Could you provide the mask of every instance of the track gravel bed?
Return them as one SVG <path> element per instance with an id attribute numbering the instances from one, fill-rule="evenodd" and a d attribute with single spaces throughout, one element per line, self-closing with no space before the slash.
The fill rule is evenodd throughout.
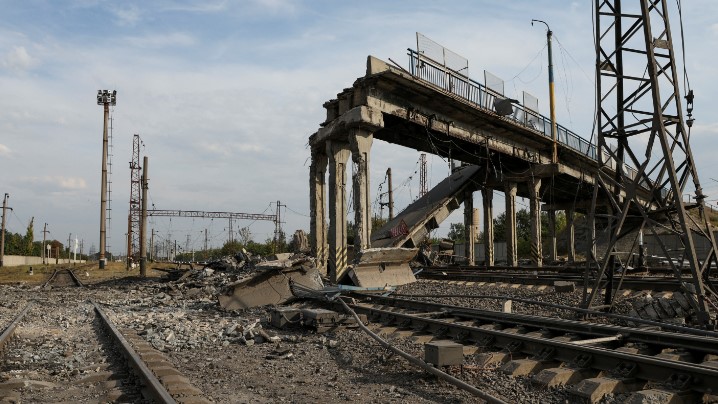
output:
<path id="1" fill-rule="evenodd" d="M 299 328 L 275 329 L 268 324 L 269 308 L 232 312 L 222 311 L 216 301 L 217 288 L 209 278 L 203 287 L 198 282 L 189 288 L 155 279 L 126 278 L 91 285 L 87 288 L 55 288 L 43 292 L 36 286 L 16 286 L 0 285 L 0 293 L 7 297 L 0 303 L 0 319 L 5 325 L 31 298 L 39 301 L 32 313 L 31 322 L 41 321 L 58 336 L 35 341 L 44 363 L 57 363 L 44 371 L 33 365 L 33 355 L 10 352 L 3 363 L 3 374 L 63 384 L 83 376 L 100 347 L 89 345 L 88 334 L 96 331 L 89 299 L 97 301 L 119 328 L 130 328 L 170 359 L 173 366 L 213 402 L 286 403 L 335 402 L 384 403 L 474 403 L 478 399 L 429 375 L 382 348 L 359 329 L 342 329 L 322 334 Z M 565 403 L 574 401 L 565 388 L 544 389 L 533 385 L 530 377 L 509 377 L 496 368 L 481 369 L 471 356 L 466 356 L 463 368 L 449 367 L 447 372 L 490 393 L 515 403 Z M 399 288 L 399 294 L 430 294 L 505 295 L 575 306 L 580 300 L 580 292 L 562 293 L 488 285 L 478 286 L 421 281 Z M 67 401 L 66 391 L 45 388 L 40 390 L 28 388 L 18 391 L 22 401 Z M 430 301 L 494 310 L 499 310 L 501 302 L 494 300 L 455 298 L 425 298 Z M 422 359 L 425 347 L 406 338 L 384 335 L 393 345 Z M 572 318 L 572 313 L 514 303 L 514 312 Z M 94 386 L 95 402 L 102 398 L 102 382 Z M 607 397 L 603 402 L 621 402 L 626 396 Z M 26 330 L 21 338 L 32 338 Z"/>

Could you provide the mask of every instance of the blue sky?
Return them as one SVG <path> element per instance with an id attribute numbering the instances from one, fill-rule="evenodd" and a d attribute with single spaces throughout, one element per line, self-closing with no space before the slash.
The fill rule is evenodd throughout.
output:
<path id="1" fill-rule="evenodd" d="M 114 138 L 111 252 L 123 251 L 129 195 L 129 168 L 133 133 L 141 134 L 150 163 L 150 196 L 156 208 L 260 213 L 273 211 L 274 200 L 287 204 L 285 231 L 308 230 L 308 138 L 326 117 L 322 105 L 363 74 L 368 54 L 407 66 L 406 48 L 415 47 L 415 31 L 422 33 L 468 59 L 471 78 L 481 80 L 484 69 L 506 80 L 506 94 L 518 99 L 523 89 L 539 97 L 541 112 L 548 112 L 545 39 L 543 26 L 530 26 L 531 18 L 546 20 L 555 32 L 557 111 L 559 122 L 588 138 L 592 124 L 594 60 L 590 1 L 369 1 L 357 2 L 265 0 L 228 1 L 1 1 L 0 28 L 0 192 L 10 192 L 9 230 L 23 233 L 31 216 L 35 217 L 36 237 L 41 237 L 40 229 L 46 221 L 53 237 L 65 241 L 70 232 L 84 239 L 86 247 L 99 244 L 99 203 L 102 111 L 94 100 L 97 89 L 117 89 L 118 101 L 114 113 Z M 718 46 L 718 2 L 705 0 L 684 2 L 688 70 L 697 96 L 692 140 L 701 180 L 712 204 L 718 200 L 717 161 L 713 158 L 718 128 L 715 50 Z M 388 166 L 392 166 L 395 184 L 407 183 L 397 191 L 397 208 L 403 208 L 418 193 L 417 152 L 375 141 L 372 158 L 372 184 L 375 194 Z M 204 228 L 209 228 L 211 243 L 218 246 L 227 238 L 225 220 L 157 219 L 150 225 L 183 244 L 189 234 L 195 249 L 202 245 Z M 272 223 L 239 222 L 236 227 L 249 226 L 258 242 L 272 235 Z M 449 171 L 441 158 L 430 158 L 431 183 L 438 183 Z M 494 206 L 504 205 L 499 193 Z M 677 15 L 671 16 L 677 33 Z"/>

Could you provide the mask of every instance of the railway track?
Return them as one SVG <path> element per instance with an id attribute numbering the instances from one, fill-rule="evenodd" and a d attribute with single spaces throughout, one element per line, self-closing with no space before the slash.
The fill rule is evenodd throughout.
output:
<path id="1" fill-rule="evenodd" d="M 0 373 L 5 376 L 0 382 L 0 402 L 112 402 L 207 403 L 201 391 L 196 388 L 170 364 L 166 357 L 143 340 L 132 330 L 121 330 L 116 327 L 98 303 L 87 302 L 77 305 L 75 318 L 59 315 L 53 309 L 39 302 L 31 302 L 12 319 L 0 335 L 0 350 L 3 360 L 0 366 Z"/>
<path id="2" fill-rule="evenodd" d="M 517 270 L 517 268 L 506 268 L 500 267 L 487 271 L 480 267 L 466 267 L 454 268 L 428 267 L 417 273 L 417 278 L 424 279 L 472 282 L 520 284 L 525 285 L 552 285 L 556 282 L 573 282 L 581 286 L 585 280 L 583 274 L 572 272 L 556 272 L 543 269 Z M 627 275 L 622 279 L 617 274 L 613 281 L 617 286 L 621 281 L 622 289 L 664 291 L 678 291 L 683 290 L 682 284 L 674 277 L 634 275 Z M 683 282 L 691 283 L 691 277 L 684 277 Z M 594 278 L 589 278 L 590 285 Z"/>
<path id="3" fill-rule="evenodd" d="M 55 269 L 48 279 L 42 284 L 42 289 L 46 289 L 50 287 L 64 287 L 69 286 L 86 287 L 80 280 L 76 275 L 72 269 L 68 268 L 62 268 L 58 269 Z"/>
<path id="4" fill-rule="evenodd" d="M 483 367 L 500 366 L 503 372 L 515 376 L 531 376 L 534 383 L 547 386 L 570 386 L 570 391 L 577 397 L 594 402 L 609 393 L 632 391 L 639 397 L 650 398 L 671 396 L 691 401 L 703 398 L 712 402 L 718 382 L 718 333 L 704 331 L 702 336 L 675 332 L 658 331 L 646 328 L 618 326 L 545 317 L 493 312 L 412 300 L 356 294 L 349 307 L 357 313 L 366 315 L 371 321 L 380 324 L 385 333 L 396 333 L 422 341 L 433 339 L 450 339 L 464 344 L 466 353 L 476 350 L 477 360 Z M 339 310 L 343 306 L 335 301 L 335 308 Z"/>

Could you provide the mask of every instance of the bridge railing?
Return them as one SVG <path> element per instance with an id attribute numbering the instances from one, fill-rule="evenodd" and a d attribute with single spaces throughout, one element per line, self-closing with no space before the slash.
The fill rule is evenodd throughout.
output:
<path id="1" fill-rule="evenodd" d="M 505 99 L 505 96 L 462 74 L 454 71 L 444 66 L 440 63 L 418 53 L 412 49 L 407 49 L 410 57 L 411 74 L 416 77 L 439 87 L 468 101 L 477 107 L 494 112 L 493 108 L 495 100 Z M 529 109 L 520 104 L 514 104 L 514 113 L 507 116 L 520 125 L 537 131 L 547 137 L 551 137 L 551 122 L 549 118 Z M 558 142 L 591 158 L 596 160 L 596 147 L 592 144 L 575 133 L 561 125 L 557 123 L 557 138 Z"/>
<path id="2" fill-rule="evenodd" d="M 414 49 L 408 49 L 408 54 L 410 58 L 411 74 L 415 77 L 439 87 L 466 100 L 478 108 L 494 112 L 494 102 L 498 99 L 505 99 L 505 96 L 470 78 L 466 75 L 452 70 L 441 63 L 419 54 Z M 538 132 L 547 137 L 551 137 L 551 119 L 518 103 L 513 103 L 513 114 L 506 116 L 518 124 Z M 582 154 L 592 159 L 597 160 L 596 145 L 586 140 L 567 128 L 557 123 L 557 141 L 561 144 Z M 624 174 L 632 180 L 636 178 L 637 173 L 636 169 L 624 163 L 623 168 Z M 608 153 L 604 151 L 603 162 L 615 171 L 617 167 L 615 159 L 611 158 Z M 668 194 L 668 189 L 662 188 L 661 193 L 664 198 Z M 648 189 L 650 185 L 643 179 L 640 183 Z"/>

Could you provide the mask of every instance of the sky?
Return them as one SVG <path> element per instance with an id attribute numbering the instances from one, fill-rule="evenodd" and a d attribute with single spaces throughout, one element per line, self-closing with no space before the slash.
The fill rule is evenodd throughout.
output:
<path id="1" fill-rule="evenodd" d="M 277 200 L 287 207 L 282 210 L 284 232 L 291 235 L 297 229 L 309 230 L 309 151 L 306 143 L 326 117 L 322 105 L 363 75 L 368 54 L 408 67 L 407 48 L 415 48 L 417 31 L 469 60 L 469 76 L 482 82 L 484 69 L 505 80 L 506 96 L 520 99 L 522 90 L 538 96 L 541 113 L 548 114 L 547 60 L 545 26 L 530 24 L 531 18 L 547 21 L 554 33 L 557 121 L 585 138 L 590 138 L 594 109 L 594 56 L 591 1 L 519 0 L 499 2 L 489 0 L 444 2 L 415 0 L 344 2 L 325 0 L 128 1 L 80 0 L 74 1 L 0 0 L 0 157 L 0 193 L 10 193 L 7 230 L 23 234 L 33 216 L 36 239 L 41 240 L 43 223 L 48 223 L 49 238 L 65 242 L 70 234 L 84 241 L 85 249 L 99 246 L 100 194 L 102 143 L 102 107 L 96 104 L 97 89 L 117 90 L 117 104 L 112 111 L 113 123 L 111 219 L 108 237 L 109 251 L 118 254 L 124 252 L 129 203 L 132 136 L 139 133 L 144 144 L 140 155 L 149 157 L 150 206 L 155 208 L 274 214 Z M 708 203 L 718 205 L 718 161 L 715 157 L 718 131 L 717 97 L 718 1 L 693 0 L 682 5 L 686 44 L 686 67 L 696 96 L 691 143 Z M 392 167 L 396 210 L 403 209 L 417 196 L 419 188 L 418 152 L 375 140 L 371 158 L 372 197 L 375 201 L 387 167 Z M 211 246 L 221 246 L 227 238 L 227 220 L 152 218 L 150 228 L 187 249 L 202 249 L 206 228 Z M 238 221 L 234 228 L 248 227 L 255 242 L 273 237 L 272 222 Z M 436 184 L 449 173 L 448 163 L 439 157 L 429 156 L 429 183 Z M 448 223 L 463 221 L 458 211 L 436 233 L 446 235 Z M 675 3 L 670 1 L 674 34 L 679 32 Z M 501 211 L 503 195 L 496 193 L 494 204 Z M 480 207 L 480 194 L 475 194 L 475 206 Z"/>

